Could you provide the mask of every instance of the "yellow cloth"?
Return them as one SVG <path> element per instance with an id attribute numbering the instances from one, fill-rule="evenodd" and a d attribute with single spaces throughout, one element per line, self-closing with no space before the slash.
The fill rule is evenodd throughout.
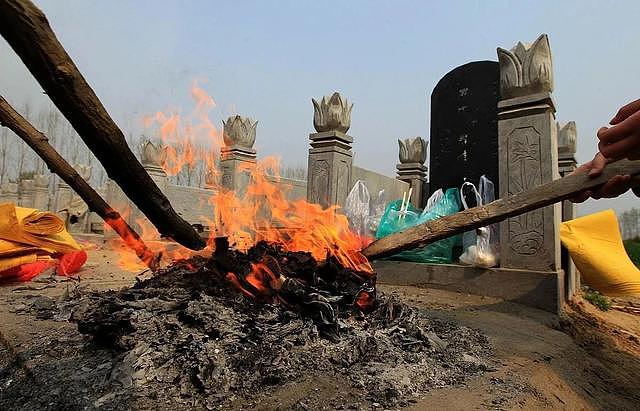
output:
<path id="1" fill-rule="evenodd" d="M 13 243 L 20 243 L 14 247 L 34 246 L 47 253 L 80 251 L 82 249 L 73 238 L 66 230 L 63 220 L 51 212 L 44 212 L 29 208 L 17 207 L 12 203 L 0 203 L 0 239 Z M 0 248 L 0 256 L 2 253 L 2 248 Z"/>
<path id="2" fill-rule="evenodd" d="M 640 294 L 640 271 L 629 258 L 625 250 L 619 230 L 616 216 L 613 210 L 607 210 L 562 223 L 560 230 L 561 243 L 569 250 L 570 255 L 586 284 L 605 295 L 619 296 Z"/>
<path id="3" fill-rule="evenodd" d="M 37 254 L 27 254 L 27 255 L 12 257 L 6 257 L 0 258 L 0 272 L 23 264 L 37 262 Z"/>
<path id="4" fill-rule="evenodd" d="M 51 212 L 44 212 L 28 208 L 17 207 L 12 203 L 0 203 L 0 272 L 26 263 L 31 263 L 45 259 L 50 259 L 51 254 L 78 251 L 82 249 L 66 230 L 63 220 Z"/>

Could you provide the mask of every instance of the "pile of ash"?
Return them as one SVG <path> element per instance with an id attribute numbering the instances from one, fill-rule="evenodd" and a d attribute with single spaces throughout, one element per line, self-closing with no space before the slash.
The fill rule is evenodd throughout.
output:
<path id="1" fill-rule="evenodd" d="M 397 297 L 375 293 L 375 277 L 346 269 L 330 259 L 319 264 L 307 253 L 288 253 L 273 245 L 260 243 L 245 254 L 222 247 L 210 258 L 199 257 L 179 262 L 130 288 L 117 291 L 85 293 L 65 304 L 80 332 L 86 335 L 85 349 L 112 353 L 112 358 L 100 378 L 109 391 L 92 405 L 114 409 L 123 404 L 163 404 L 169 407 L 188 406 L 200 409 L 229 409 L 260 408 L 259 401 L 285 386 L 330 380 L 339 393 L 324 401 L 317 399 L 301 405 L 301 409 L 361 406 L 401 407 L 410 403 L 430 389 L 459 384 L 491 367 L 491 350 L 486 337 L 477 331 L 451 322 L 431 318 L 425 313 L 404 304 Z M 273 286 L 266 291 L 254 281 L 245 281 L 259 260 L 266 263 L 272 276 L 264 280 Z M 229 276 L 232 267 L 238 282 Z"/>

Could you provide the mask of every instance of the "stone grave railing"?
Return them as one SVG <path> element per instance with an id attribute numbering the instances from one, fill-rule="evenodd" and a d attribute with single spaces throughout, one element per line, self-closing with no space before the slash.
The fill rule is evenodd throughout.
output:
<path id="1" fill-rule="evenodd" d="M 308 181 L 279 179 L 290 200 L 302 198 L 324 206 L 342 205 L 357 179 L 364 181 L 372 196 L 384 188 L 387 200 L 398 199 L 412 187 L 414 206 L 422 208 L 428 195 L 439 188 L 458 187 L 467 178 L 475 182 L 482 173 L 490 176 L 498 188 L 498 198 L 556 179 L 574 170 L 577 135 L 574 121 L 562 126 L 555 121 L 556 106 L 552 98 L 553 80 L 551 54 L 547 35 L 541 35 L 531 46 L 520 43 L 510 50 L 498 48 L 498 62 L 489 61 L 468 63 L 453 70 L 442 78 L 432 93 L 430 142 L 418 137 L 399 140 L 397 176 L 390 177 L 353 165 L 352 137 L 348 133 L 353 105 L 338 93 L 317 100 L 313 99 L 315 132 L 309 134 Z M 501 266 L 488 271 L 453 265 L 425 268 L 433 280 L 441 270 L 451 283 L 451 275 L 464 279 L 470 275 L 491 294 L 517 295 L 514 289 L 504 290 L 494 284 L 485 284 L 478 279 L 490 273 L 491 281 L 500 283 L 508 279 L 539 289 L 527 298 L 531 304 L 553 311 L 565 295 L 570 296 L 578 290 L 579 281 L 569 257 L 561 252 L 558 230 L 559 221 L 573 218 L 575 211 L 572 203 L 567 202 L 508 219 L 500 225 Z M 18 183 L 4 183 L 0 189 L 0 201 L 15 201 L 23 206 L 45 208 L 75 216 L 72 232 L 100 232 L 102 223 L 82 207 L 82 202 L 63 181 L 56 184 L 53 195 L 49 195 L 49 176 L 36 176 Z M 215 193 L 212 175 L 206 175 L 204 188 L 173 185 L 162 168 L 163 146 L 147 141 L 141 148 L 141 162 L 181 216 L 205 232 L 215 212 L 209 200 Z M 219 179 L 222 185 L 238 192 L 245 191 L 249 176 L 247 171 L 256 166 L 255 142 L 258 123 L 242 116 L 233 116 L 224 122 L 224 146 L 221 151 Z M 113 182 L 109 181 L 102 190 L 108 202 L 120 210 L 131 209 L 126 218 L 133 227 L 143 217 Z M 428 178 L 425 163 L 428 143 L 432 146 Z M 76 166 L 82 176 L 90 177 L 91 169 L 85 166 Z"/>

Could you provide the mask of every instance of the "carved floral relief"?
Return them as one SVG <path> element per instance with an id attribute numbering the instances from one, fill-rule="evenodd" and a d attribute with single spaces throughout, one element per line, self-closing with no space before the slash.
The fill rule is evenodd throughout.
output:
<path id="1" fill-rule="evenodd" d="M 310 184 L 311 182 L 311 202 L 325 206 L 329 205 L 328 204 L 329 176 L 329 163 L 325 160 L 318 160 L 312 165 Z"/>
<path id="2" fill-rule="evenodd" d="M 540 185 L 542 181 L 541 168 L 540 133 L 533 127 L 516 128 L 509 137 L 508 153 L 509 173 L 509 194 L 515 194 Z M 510 246 L 514 253 L 527 256 L 536 255 L 544 246 L 544 211 L 540 209 L 509 219 Z"/>

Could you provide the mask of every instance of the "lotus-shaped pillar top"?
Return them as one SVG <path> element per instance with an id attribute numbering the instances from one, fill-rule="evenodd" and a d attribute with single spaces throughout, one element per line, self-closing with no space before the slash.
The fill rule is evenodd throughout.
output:
<path id="1" fill-rule="evenodd" d="M 0 187 L 0 191 L 5 194 L 17 194 L 18 192 L 18 184 L 14 182 L 5 182 Z"/>
<path id="2" fill-rule="evenodd" d="M 22 191 L 30 191 L 34 189 L 34 180 L 32 179 L 21 179 L 19 184 L 21 192 Z"/>
<path id="3" fill-rule="evenodd" d="M 549 42 L 547 34 L 543 34 L 531 45 L 520 42 L 510 50 L 499 48 L 497 50 L 500 68 L 500 84 L 501 98 L 504 99 L 542 92 L 553 92 L 553 83 L 552 60 Z"/>
<path id="4" fill-rule="evenodd" d="M 256 132 L 258 121 L 254 121 L 248 117 L 244 117 L 237 115 L 233 115 L 223 122 L 223 140 L 226 147 L 237 147 L 251 150 L 255 142 L 256 136 Z"/>
<path id="5" fill-rule="evenodd" d="M 140 149 L 141 161 L 143 165 L 148 166 L 152 166 L 161 167 L 164 159 L 165 151 L 163 145 L 159 142 L 154 142 L 148 139 L 144 139 L 142 143 Z"/>
<path id="6" fill-rule="evenodd" d="M 560 155 L 568 155 L 572 156 L 576 153 L 577 145 L 577 129 L 575 121 L 570 121 L 563 125 L 557 122 L 558 138 L 558 149 Z"/>
<path id="7" fill-rule="evenodd" d="M 317 132 L 336 131 L 345 133 L 350 129 L 351 115 L 353 104 L 349 104 L 347 100 L 341 96 L 338 92 L 334 92 L 332 96 L 324 96 L 320 102 L 312 98 L 314 109 L 314 127 Z"/>
<path id="8" fill-rule="evenodd" d="M 402 140 L 398 138 L 399 148 L 399 159 L 401 164 L 414 163 L 424 164 L 426 160 L 428 143 L 420 137 L 415 137 Z"/>
<path id="9" fill-rule="evenodd" d="M 49 175 L 43 174 L 35 174 L 33 178 L 35 186 L 39 188 L 44 188 L 48 187 L 49 183 Z"/>
<path id="10" fill-rule="evenodd" d="M 89 181 L 91 177 L 92 171 L 92 166 L 89 165 L 77 164 L 73 166 L 74 168 L 78 173 L 85 181 Z"/>

